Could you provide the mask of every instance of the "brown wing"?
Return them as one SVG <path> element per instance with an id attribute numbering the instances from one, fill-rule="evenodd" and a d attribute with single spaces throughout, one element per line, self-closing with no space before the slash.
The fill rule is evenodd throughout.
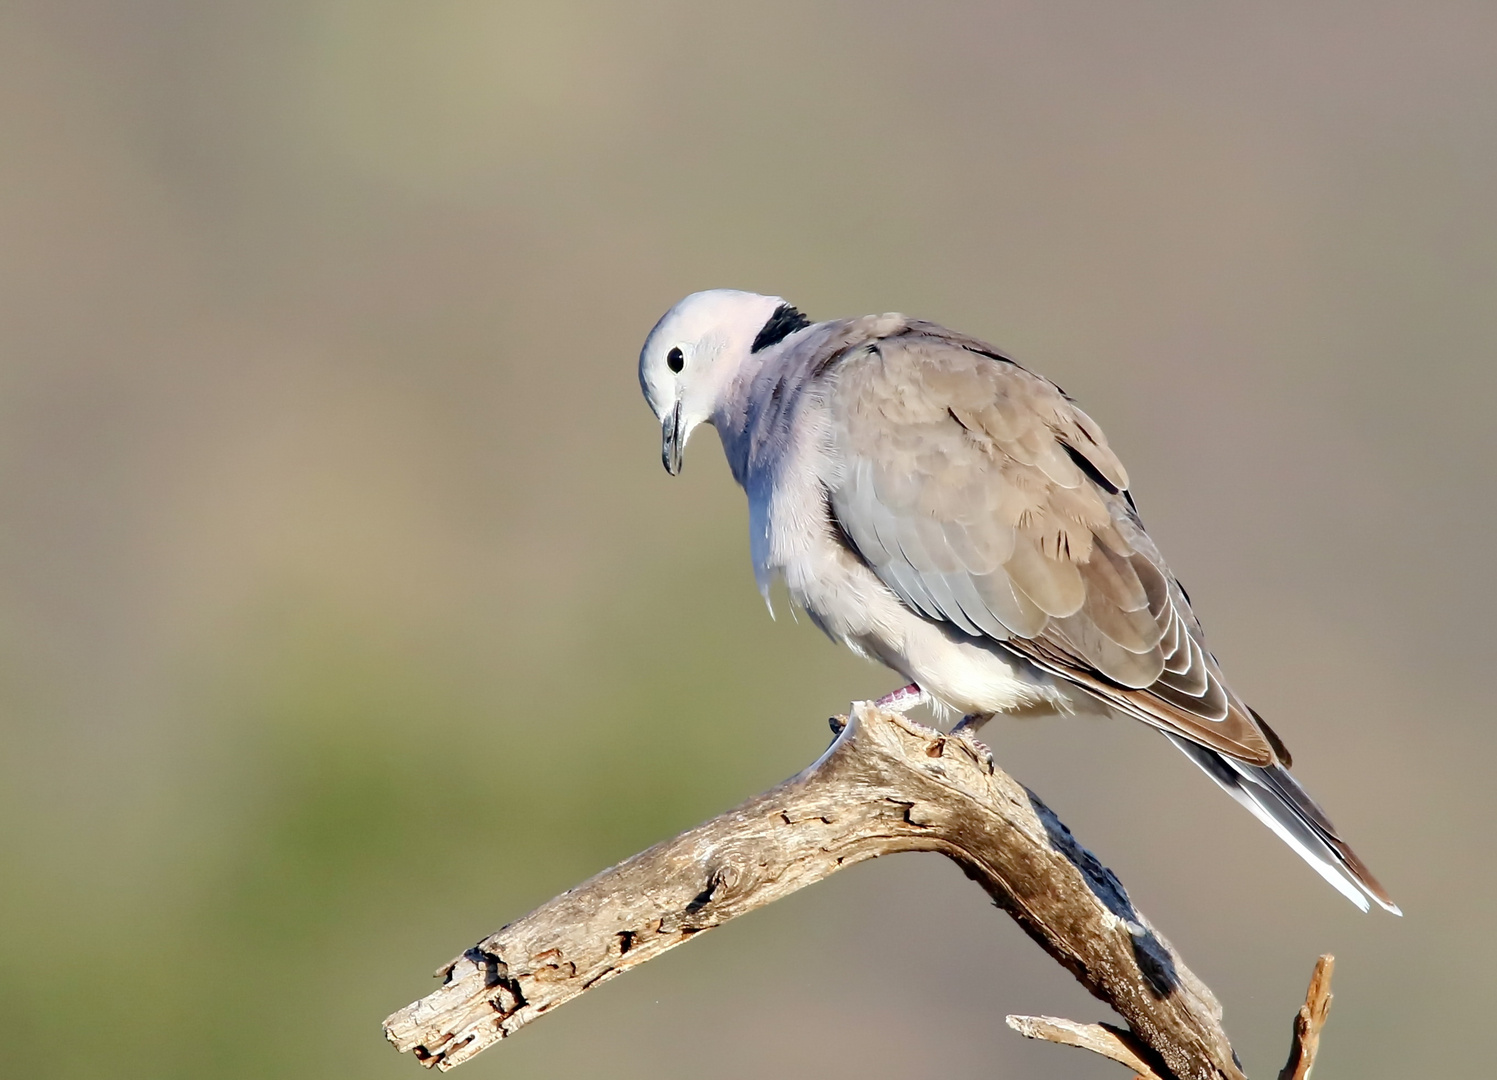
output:
<path id="1" fill-rule="evenodd" d="M 863 559 L 909 607 L 973 636 L 990 638 L 1140 719 L 1248 763 L 1272 765 L 1277 742 L 1227 686 L 1181 590 L 1143 528 L 1126 494 L 1127 475 L 1096 424 L 1051 383 L 1001 357 L 985 345 L 927 323 L 909 322 L 895 333 L 849 351 L 829 370 L 833 436 L 845 468 L 831 494 L 832 511 Z"/>

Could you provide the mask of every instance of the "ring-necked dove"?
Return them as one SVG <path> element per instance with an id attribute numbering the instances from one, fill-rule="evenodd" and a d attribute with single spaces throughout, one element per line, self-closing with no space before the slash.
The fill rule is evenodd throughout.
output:
<path id="1" fill-rule="evenodd" d="M 1273 730 L 1228 687 L 1183 590 L 1151 541 L 1128 492 L 1128 476 L 1097 424 L 1054 384 L 1020 366 L 984 342 L 897 313 L 813 323 L 781 298 L 715 289 L 682 299 L 652 330 L 640 355 L 640 384 L 662 428 L 664 466 L 675 475 L 690 433 L 704 421 L 717 429 L 734 477 L 749 496 L 752 559 L 761 591 L 782 576 L 791 597 L 829 637 L 898 671 L 912 685 L 884 700 L 898 708 L 926 697 L 976 723 L 1000 713 L 1073 709 L 1080 694 L 1155 727 L 1365 912 L 1369 898 L 1395 914 L 1399 909 L 1288 770 L 1290 755 Z"/>

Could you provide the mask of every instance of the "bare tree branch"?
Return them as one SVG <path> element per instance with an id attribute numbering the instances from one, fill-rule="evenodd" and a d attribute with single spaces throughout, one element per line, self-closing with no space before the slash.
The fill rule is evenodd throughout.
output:
<path id="1" fill-rule="evenodd" d="M 995 768 L 987 749 L 968 734 L 947 735 L 859 702 L 825 754 L 799 775 L 729 812 L 620 863 L 484 939 L 438 972 L 442 987 L 385 1020 L 386 1035 L 396 1047 L 441 1070 L 452 1068 L 557 1006 L 704 931 L 813 883 L 848 865 L 899 851 L 937 851 L 956 861 L 1035 941 L 1128 1023 L 1129 1031 L 1041 1018 L 1010 1018 L 1023 1033 L 1086 1047 L 1160 1080 L 1244 1080 L 1220 1022 L 1221 1010 L 1210 991 L 1133 906 L 1121 884 L 1032 793 Z M 1302 1042 L 1313 1057 L 1313 1034 Z"/>
<path id="2" fill-rule="evenodd" d="M 1144 1058 L 1148 1052 L 1131 1033 L 1106 1024 L 1083 1024 L 1055 1017 L 1010 1015 L 1006 1019 L 1008 1026 L 1026 1037 L 1085 1049 L 1129 1067 L 1135 1072 L 1137 1080 L 1161 1080 L 1160 1076 Z"/>
<path id="3" fill-rule="evenodd" d="M 1082 1048 L 1125 1065 L 1136 1072 L 1136 1080 L 1166 1080 L 1148 1060 L 1151 1052 L 1131 1033 L 1106 1024 L 1083 1024 L 1055 1017 L 1010 1016 L 1005 1019 L 1010 1027 L 1029 1038 Z M 1335 957 L 1325 954 L 1318 958 L 1307 993 L 1306 1004 L 1299 1009 L 1294 1024 L 1294 1035 L 1288 1062 L 1279 1075 L 1279 1080 L 1309 1080 L 1318 1048 L 1319 1037 L 1331 1004 L 1330 982 Z"/>
<path id="4" fill-rule="evenodd" d="M 1279 1075 L 1279 1080 L 1308 1080 L 1317 1055 L 1320 1035 L 1326 1021 L 1333 996 L 1329 989 L 1335 961 L 1332 955 L 1324 954 L 1317 960 L 1307 992 L 1306 1001 L 1297 1014 L 1293 1027 L 1293 1039 L 1288 1062 Z"/>

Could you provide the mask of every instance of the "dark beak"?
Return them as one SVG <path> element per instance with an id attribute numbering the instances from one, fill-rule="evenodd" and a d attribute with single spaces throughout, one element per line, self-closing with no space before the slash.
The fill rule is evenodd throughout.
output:
<path id="1" fill-rule="evenodd" d="M 662 424 L 662 462 L 667 473 L 675 477 L 681 471 L 684 451 L 684 434 L 681 429 L 681 405 L 679 400 L 664 418 Z"/>

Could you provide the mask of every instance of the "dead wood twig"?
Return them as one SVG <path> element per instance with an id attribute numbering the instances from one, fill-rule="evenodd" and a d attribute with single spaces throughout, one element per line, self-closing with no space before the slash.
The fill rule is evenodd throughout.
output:
<path id="1" fill-rule="evenodd" d="M 1010 1015 L 1005 1019 L 1010 1027 L 1029 1038 L 1082 1048 L 1125 1065 L 1135 1072 L 1137 1080 L 1166 1080 L 1147 1059 L 1150 1053 L 1132 1033 L 1106 1024 L 1083 1024 L 1055 1017 Z M 1318 958 L 1307 993 L 1306 1002 L 1296 1016 L 1289 1060 L 1279 1075 L 1279 1080 L 1309 1080 L 1318 1048 L 1319 1036 L 1325 1022 L 1331 1001 L 1330 982 L 1335 957 L 1325 954 Z"/>
<path id="2" fill-rule="evenodd" d="M 1145 1057 L 1148 1052 L 1131 1033 L 1107 1024 L 1084 1024 L 1056 1017 L 1011 1015 L 1005 1018 L 1008 1026 L 1026 1037 L 1085 1049 L 1129 1067 L 1135 1072 L 1137 1080 L 1161 1080 Z"/>
<path id="3" fill-rule="evenodd" d="M 1279 1075 L 1279 1080 L 1309 1080 L 1318 1050 L 1320 1033 L 1326 1021 L 1333 996 L 1330 991 L 1331 978 L 1334 968 L 1334 956 L 1325 953 L 1317 960 L 1307 992 L 1305 1004 L 1300 1008 L 1293 1025 L 1293 1039 L 1288 1061 Z"/>
<path id="4" fill-rule="evenodd" d="M 703 932 L 860 861 L 901 851 L 937 851 L 953 859 L 1051 955 L 1128 1022 L 1129 1031 L 1048 1019 L 1010 1018 L 1026 1034 L 1087 1047 L 1163 1080 L 1244 1080 L 1220 1023 L 1221 1010 L 1210 991 L 1133 906 L 1121 884 L 1033 794 L 993 766 L 989 752 L 968 734 L 947 735 L 859 702 L 826 753 L 800 775 L 724 814 L 624 861 L 480 941 L 438 972 L 444 985 L 385 1020 L 386 1037 L 427 1065 L 448 1070 L 575 996 Z"/>

